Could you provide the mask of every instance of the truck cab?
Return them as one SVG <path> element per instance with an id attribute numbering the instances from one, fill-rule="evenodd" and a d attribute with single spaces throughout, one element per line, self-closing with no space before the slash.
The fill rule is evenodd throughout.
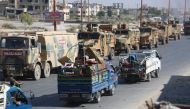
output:
<path id="1" fill-rule="evenodd" d="M 29 36 L 21 34 L 15 34 L 17 35 L 12 35 L 2 36 L 0 42 L 0 65 L 1 69 L 5 69 L 9 72 L 13 74 L 15 76 L 33 76 L 34 72 L 36 71 L 35 68 L 36 63 L 40 62 L 39 53 L 40 55 L 40 47 L 38 46 L 37 39 L 35 36 Z"/>
<path id="2" fill-rule="evenodd" d="M 153 45 L 156 49 L 158 46 L 158 30 L 156 28 L 148 27 L 140 27 L 140 47 L 141 49 L 144 45 L 145 46 L 150 49 L 152 49 Z"/>
<path id="3" fill-rule="evenodd" d="M 0 109 L 32 109 L 32 105 L 31 104 L 27 98 L 24 93 L 20 88 L 16 87 L 11 87 L 6 84 L 2 84 L 4 85 L 0 85 Z"/>

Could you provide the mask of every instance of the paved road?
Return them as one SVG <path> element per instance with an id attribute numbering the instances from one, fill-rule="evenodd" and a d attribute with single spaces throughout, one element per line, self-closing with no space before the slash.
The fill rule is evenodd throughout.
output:
<path id="1" fill-rule="evenodd" d="M 154 79 L 150 82 L 141 82 L 134 84 L 120 84 L 117 90 L 116 89 L 116 94 L 112 97 L 108 96 L 104 97 L 102 97 L 101 102 L 98 104 L 87 103 L 79 105 L 65 106 L 63 101 L 59 101 L 57 93 L 57 87 L 56 74 L 52 75 L 50 78 L 46 79 L 42 79 L 38 81 L 34 81 L 30 80 L 23 81 L 24 83 L 24 87 L 26 90 L 30 89 L 34 91 L 36 97 L 33 102 L 33 109 L 135 109 L 149 97 L 153 96 L 157 91 L 161 90 L 162 86 L 167 83 L 171 75 L 182 75 L 183 73 L 187 73 L 190 69 L 190 57 L 189 59 L 190 53 L 190 37 L 188 36 L 184 36 L 181 40 L 175 41 L 170 41 L 168 45 L 160 46 L 159 46 L 158 50 L 162 56 L 163 57 L 162 62 L 162 69 L 160 73 L 160 78 L 156 79 Z M 117 62 L 117 59 L 116 61 L 113 62 Z"/>

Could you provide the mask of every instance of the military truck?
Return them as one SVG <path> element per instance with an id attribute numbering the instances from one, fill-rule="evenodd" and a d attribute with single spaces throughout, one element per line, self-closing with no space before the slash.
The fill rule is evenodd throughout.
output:
<path id="1" fill-rule="evenodd" d="M 35 80 L 39 80 L 41 77 L 45 77 L 45 78 L 49 77 L 52 70 L 57 68 L 57 67 L 61 66 L 61 63 L 57 60 L 60 60 L 66 55 L 68 50 L 72 48 L 70 51 L 68 56 L 69 56 L 70 60 L 74 62 L 76 56 L 78 51 L 77 46 L 73 46 L 78 44 L 77 38 L 77 34 L 73 34 L 64 32 L 45 31 L 43 32 L 36 32 L 36 33 L 32 35 L 28 35 L 23 33 L 15 34 L 8 34 L 4 36 L 1 36 L 0 45 L 1 45 L 0 52 L 0 69 L 5 69 L 10 73 L 11 73 L 15 76 L 33 77 Z"/>
<path id="2" fill-rule="evenodd" d="M 181 31 L 182 27 L 179 23 L 178 21 L 170 20 L 169 23 L 169 25 L 172 25 L 172 34 L 168 36 L 170 37 L 168 38 L 173 38 L 175 40 L 179 39 L 177 40 L 181 39 Z"/>
<path id="3" fill-rule="evenodd" d="M 102 27 L 100 31 L 98 26 L 96 26 L 91 28 L 87 31 L 81 32 L 78 33 L 78 38 L 79 42 L 88 42 L 92 44 L 91 47 L 95 49 L 100 55 L 105 57 L 114 58 L 115 54 L 114 55 L 115 45 L 116 41 L 115 36 L 112 32 L 108 31 L 104 31 Z M 90 29 L 95 29 L 93 30 Z"/>
<path id="4" fill-rule="evenodd" d="M 140 28 L 140 48 L 144 47 L 145 45 L 148 49 L 152 49 L 153 45 L 156 49 L 157 48 L 159 43 L 158 40 L 158 29 L 151 27 L 147 26 L 143 26 L 141 27 Z"/>
<path id="5" fill-rule="evenodd" d="M 139 50 L 140 33 L 139 29 L 135 28 L 127 28 L 125 24 L 123 24 L 120 26 L 118 25 L 117 29 L 114 30 L 114 32 L 116 36 L 116 45 L 115 50 L 116 54 L 118 54 L 124 51 L 125 52 L 129 52 L 132 50 L 130 49 Z"/>

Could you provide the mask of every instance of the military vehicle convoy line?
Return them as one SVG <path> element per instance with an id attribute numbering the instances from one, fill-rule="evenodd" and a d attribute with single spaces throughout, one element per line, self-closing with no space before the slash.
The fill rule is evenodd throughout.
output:
<path id="1" fill-rule="evenodd" d="M 160 40 L 163 44 L 168 43 L 169 38 L 173 37 L 180 39 L 181 35 L 179 29 L 180 31 L 180 26 L 175 22 L 171 22 L 168 26 L 159 24 L 147 24 L 137 29 L 138 26 L 131 28 L 125 24 L 121 24 L 116 27 L 118 28 L 112 28 L 115 26 L 109 25 L 88 24 L 87 27 L 88 31 L 80 32 L 78 34 L 65 32 L 61 32 L 41 31 L 42 32 L 29 30 L 28 31 L 18 30 L 1 30 L 1 39 L 0 44 L 1 42 L 0 55 L 0 64 L 1 70 L 5 69 L 17 76 L 31 77 L 38 81 L 42 77 L 48 78 L 52 70 L 57 68 L 61 66 L 63 60 L 64 62 L 64 57 L 69 49 L 72 48 L 72 49 L 69 53 L 69 57 L 72 62 L 74 62 L 78 52 L 78 46 L 72 47 L 80 42 L 87 42 L 91 44 L 90 46 L 96 50 L 101 56 L 108 57 L 111 59 L 114 58 L 116 52 L 117 55 L 123 51 L 130 54 L 131 49 L 139 50 L 143 47 L 147 47 L 148 49 L 152 49 L 153 47 L 157 48 Z"/>

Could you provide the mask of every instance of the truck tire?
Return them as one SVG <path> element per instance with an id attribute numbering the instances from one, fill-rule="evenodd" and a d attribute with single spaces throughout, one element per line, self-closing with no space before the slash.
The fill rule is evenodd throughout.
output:
<path id="1" fill-rule="evenodd" d="M 148 45 L 148 49 L 152 49 L 152 44 L 150 42 Z"/>
<path id="2" fill-rule="evenodd" d="M 109 96 L 113 96 L 115 93 L 115 85 L 113 85 L 111 89 L 108 91 L 109 95 Z"/>
<path id="3" fill-rule="evenodd" d="M 47 78 L 50 76 L 51 72 L 51 66 L 48 62 L 46 63 L 45 64 L 44 71 L 42 77 Z"/>
<path id="4" fill-rule="evenodd" d="M 154 74 L 155 78 L 158 78 L 159 76 L 159 69 L 157 69 Z"/>
<path id="5" fill-rule="evenodd" d="M 175 42 L 177 40 L 177 36 L 175 34 L 174 38 Z"/>
<path id="6" fill-rule="evenodd" d="M 165 37 L 162 41 L 162 45 L 165 45 L 166 41 Z"/>
<path id="7" fill-rule="evenodd" d="M 93 101 L 95 103 L 99 103 L 101 100 L 101 96 L 100 92 L 99 92 L 95 93 L 95 95 Z"/>
<path id="8" fill-rule="evenodd" d="M 147 79 L 146 77 L 147 82 L 150 82 L 151 80 L 151 73 L 149 73 L 146 75 Z"/>
<path id="9" fill-rule="evenodd" d="M 169 42 L 169 38 L 167 36 L 166 40 L 166 44 L 170 43 Z"/>
<path id="10" fill-rule="evenodd" d="M 158 42 L 156 42 L 155 47 L 156 48 L 158 48 Z"/>
<path id="11" fill-rule="evenodd" d="M 36 64 L 33 75 L 33 77 L 35 80 L 39 80 L 41 77 L 41 66 L 38 64 Z"/>
<path id="12" fill-rule="evenodd" d="M 181 35 L 179 33 L 178 38 L 179 41 L 181 39 Z"/>

